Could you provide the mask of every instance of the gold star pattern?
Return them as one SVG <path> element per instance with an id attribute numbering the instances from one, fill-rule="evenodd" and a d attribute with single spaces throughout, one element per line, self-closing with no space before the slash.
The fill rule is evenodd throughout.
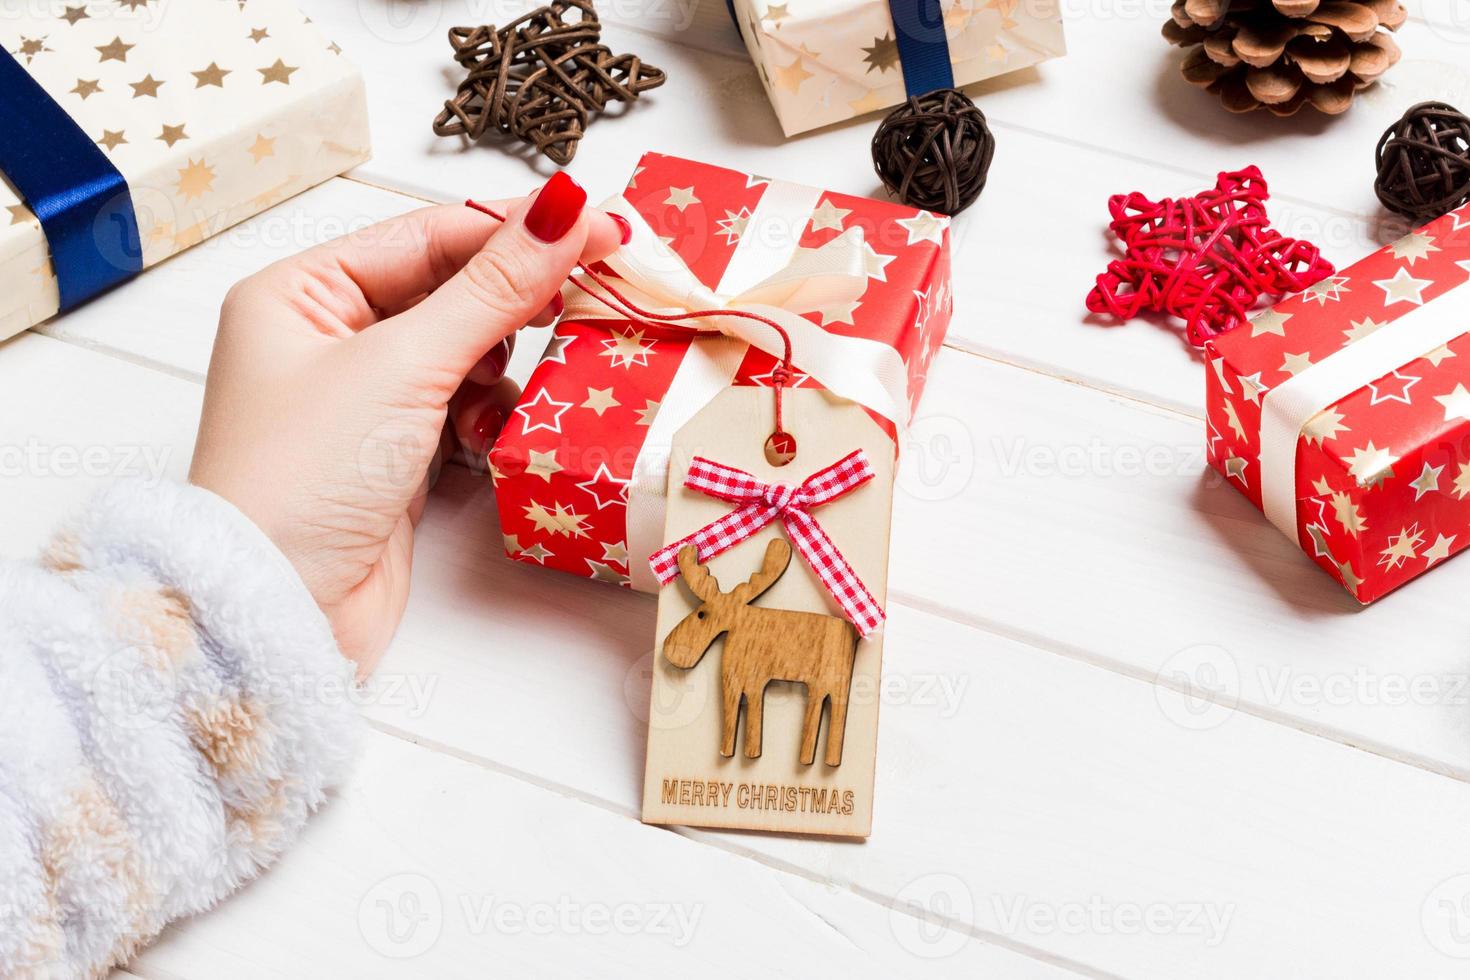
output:
<path id="1" fill-rule="evenodd" d="M 911 218 L 898 219 L 897 223 L 907 231 L 907 245 L 912 246 L 921 241 L 928 241 L 940 245 L 945 230 L 948 226 L 948 219 L 937 217 L 928 211 L 923 211 Z"/>
<path id="2" fill-rule="evenodd" d="M 1367 527 L 1365 519 L 1349 494 L 1333 491 L 1331 500 L 1335 518 L 1345 531 L 1356 538 Z"/>
<path id="3" fill-rule="evenodd" d="M 644 331 L 630 331 L 623 333 L 615 332 L 611 338 L 600 342 L 606 349 L 601 356 L 608 356 L 611 362 L 610 366 L 629 368 L 636 366 L 645 367 L 649 364 L 648 358 L 653 349 L 652 344 L 643 344 Z"/>
<path id="4" fill-rule="evenodd" d="M 118 0 L 119 4 L 131 11 L 135 11 L 140 7 L 146 7 L 150 0 Z"/>
<path id="5" fill-rule="evenodd" d="M 1433 280 L 1422 280 L 1413 277 L 1406 267 L 1401 267 L 1392 278 L 1372 281 L 1385 293 L 1384 305 L 1388 306 L 1401 302 L 1407 302 L 1417 306 L 1424 304 L 1423 290 L 1433 284 Z"/>
<path id="6" fill-rule="evenodd" d="M 725 211 L 725 218 L 718 220 L 716 234 L 724 238 L 727 244 L 733 244 L 739 241 L 744 234 L 752 213 L 748 207 L 744 207 L 738 212 Z"/>
<path id="7" fill-rule="evenodd" d="M 502 534 L 505 551 L 511 555 L 517 554 L 523 550 L 517 535 L 511 534 Z"/>
<path id="8" fill-rule="evenodd" d="M 853 314 L 860 304 L 860 301 L 849 301 L 844 303 L 839 303 L 820 308 L 818 312 L 821 319 L 821 325 L 825 327 L 835 323 L 853 324 Z"/>
<path id="9" fill-rule="evenodd" d="M 128 142 L 125 137 L 125 131 L 116 131 L 104 130 L 103 136 L 96 142 L 110 152 L 120 145 Z"/>
<path id="10" fill-rule="evenodd" d="M 778 22 L 789 16 L 788 3 L 771 4 L 767 7 L 764 18 L 773 22 Z"/>
<path id="11" fill-rule="evenodd" d="M 262 76 L 262 85 L 273 83 L 289 85 L 291 74 L 298 70 L 298 67 L 287 66 L 279 57 L 272 66 L 265 68 L 256 69 Z"/>
<path id="12" fill-rule="evenodd" d="M 120 37 L 115 37 L 113 41 L 106 45 L 98 46 L 94 48 L 100 53 L 100 62 L 114 61 L 126 62 L 128 53 L 135 45 L 124 44 Z"/>
<path id="13" fill-rule="evenodd" d="M 13 54 L 25 57 L 27 65 L 31 63 L 38 54 L 52 52 L 45 44 L 47 37 L 43 36 L 39 38 L 30 38 L 22 37 L 20 45 Z"/>
<path id="14" fill-rule="evenodd" d="M 1470 492 L 1470 463 L 1460 463 L 1452 488 L 1458 500 L 1463 500 Z"/>
<path id="15" fill-rule="evenodd" d="M 1423 534 L 1417 523 L 1409 527 L 1402 528 L 1398 534 L 1390 538 L 1388 547 L 1381 551 L 1379 564 L 1393 570 L 1407 561 L 1418 557 L 1417 550 L 1423 542 Z"/>
<path id="16" fill-rule="evenodd" d="M 615 407 L 619 407 L 621 403 L 613 397 L 613 388 L 596 389 L 587 387 L 587 398 L 579 407 L 591 410 L 601 417 L 606 410 Z"/>
<path id="17" fill-rule="evenodd" d="M 1344 346 L 1353 343 L 1370 335 L 1387 324 L 1383 322 L 1379 322 L 1370 317 L 1366 317 L 1363 321 L 1350 321 L 1351 325 L 1350 329 L 1343 331 L 1346 338 Z"/>
<path id="18" fill-rule="evenodd" d="M 833 205 L 831 201 L 824 199 L 812 213 L 811 228 L 812 232 L 828 229 L 835 230 L 839 232 L 843 231 L 843 222 L 852 211 L 849 209 L 839 208 Z"/>
<path id="19" fill-rule="evenodd" d="M 1291 318 L 1292 314 L 1283 314 L 1274 309 L 1263 312 L 1249 321 L 1251 325 L 1251 337 L 1256 337 L 1267 334 L 1285 335 L 1285 325 Z"/>
<path id="20" fill-rule="evenodd" d="M 1439 478 L 1445 466 L 1431 467 L 1428 462 L 1424 462 L 1420 476 L 1409 484 L 1416 492 L 1416 502 L 1427 493 L 1439 491 Z"/>
<path id="21" fill-rule="evenodd" d="M 101 91 L 100 81 L 95 79 L 91 80 L 79 79 L 70 93 L 78 94 L 81 99 L 85 100 L 91 95 Z"/>
<path id="22" fill-rule="evenodd" d="M 1447 344 L 1443 344 L 1422 356 L 1427 360 L 1435 367 L 1439 367 L 1442 361 L 1455 356 L 1454 352 L 1450 350 Z"/>
<path id="23" fill-rule="evenodd" d="M 1245 471 L 1247 464 L 1247 460 L 1237 456 L 1232 455 L 1225 460 L 1225 470 L 1227 479 L 1232 478 L 1238 479 L 1242 485 L 1249 486 L 1245 476 Z"/>
<path id="24" fill-rule="evenodd" d="M 803 82 L 812 77 L 812 73 L 802 67 L 802 57 L 798 54 L 789 66 L 776 66 L 773 73 L 772 82 L 779 89 L 793 93 L 797 93 Z"/>
<path id="25" fill-rule="evenodd" d="M 68 24 L 73 26 L 81 20 L 90 18 L 85 7 L 73 7 L 69 6 L 65 8 L 61 18 L 67 21 Z"/>
<path id="26" fill-rule="evenodd" d="M 1416 232 L 1405 236 L 1392 243 L 1390 247 L 1392 253 L 1396 259 L 1407 260 L 1407 264 L 1411 266 L 1420 259 L 1427 258 L 1430 254 L 1441 251 L 1431 236 Z"/>
<path id="27" fill-rule="evenodd" d="M 1245 441 L 1246 435 L 1244 428 L 1239 418 L 1238 412 L 1233 403 L 1227 398 L 1224 402 L 1228 426 L 1235 434 L 1238 440 Z"/>
<path id="28" fill-rule="evenodd" d="M 865 52 L 864 61 L 868 66 L 865 72 L 871 72 L 876 69 L 881 72 L 894 70 L 897 66 L 899 59 L 898 47 L 895 38 L 889 33 L 880 38 L 874 38 L 872 45 L 861 49 Z"/>
<path id="29" fill-rule="evenodd" d="M 274 148 L 275 138 L 267 138 L 262 135 L 258 134 L 253 144 L 248 150 L 257 165 L 265 159 L 274 156 L 275 152 Z"/>
<path id="30" fill-rule="evenodd" d="M 10 221 L 10 225 L 24 224 L 29 222 L 32 216 L 28 209 L 22 204 L 6 206 L 11 216 Z"/>
<path id="31" fill-rule="evenodd" d="M 544 452 L 531 449 L 528 453 L 528 461 L 524 472 L 533 475 L 538 476 L 549 483 L 554 474 L 564 469 L 556 460 L 554 450 Z"/>
<path id="32" fill-rule="evenodd" d="M 1353 450 L 1351 457 L 1344 457 L 1343 461 L 1348 465 L 1349 471 L 1361 487 L 1370 488 L 1377 486 L 1384 480 L 1393 475 L 1392 467 L 1398 458 L 1387 449 L 1376 447 L 1371 439 L 1365 446 Z"/>
<path id="33" fill-rule="evenodd" d="M 677 208 L 682 214 L 688 206 L 701 203 L 693 192 L 693 187 L 680 188 L 671 186 L 667 197 L 663 204 Z"/>
<path id="34" fill-rule="evenodd" d="M 861 98 L 847 102 L 854 115 L 864 115 L 887 107 L 887 101 L 875 90 L 868 90 Z"/>
<path id="35" fill-rule="evenodd" d="M 212 61 L 206 68 L 191 72 L 196 79 L 196 89 L 208 86 L 223 87 L 225 76 L 231 73 L 231 70 L 222 68 Z"/>
<path id="36" fill-rule="evenodd" d="M 517 556 L 518 557 L 534 560 L 543 565 L 546 558 L 554 556 L 554 552 L 547 549 L 538 542 L 530 547 L 522 549 Z"/>
<path id="37" fill-rule="evenodd" d="M 896 259 L 896 255 L 886 255 L 878 253 L 866 240 L 863 242 L 865 269 L 867 278 L 886 283 L 886 266 Z"/>
<path id="38" fill-rule="evenodd" d="M 608 564 L 590 559 L 585 559 L 591 571 L 590 578 L 599 581 L 622 586 L 629 585 L 629 577 L 623 574 Z"/>
<path id="39" fill-rule="evenodd" d="M 133 98 L 151 97 L 156 99 L 160 86 L 165 82 L 155 79 L 150 73 L 138 82 L 129 83 L 133 90 Z"/>
<path id="40" fill-rule="evenodd" d="M 262 28 L 256 28 L 251 30 L 248 36 L 252 42 L 258 43 L 270 37 L 268 29 Z"/>
<path id="41" fill-rule="evenodd" d="M 639 417 L 635 424 L 642 426 L 650 426 L 653 422 L 660 408 L 660 402 L 645 399 L 646 404 L 644 408 L 635 410 Z"/>
<path id="42" fill-rule="evenodd" d="M 537 530 L 552 534 L 558 534 L 573 538 L 588 537 L 587 526 L 582 516 L 558 503 L 553 503 L 553 509 L 549 510 L 541 504 L 534 502 L 525 508 L 526 516 L 533 524 Z"/>
<path id="43" fill-rule="evenodd" d="M 1440 403 L 1444 411 L 1444 420 L 1461 419 L 1470 420 L 1470 393 L 1462 383 L 1457 383 L 1454 389 L 1449 394 L 1433 396 L 1435 401 Z"/>
<path id="44" fill-rule="evenodd" d="M 1307 525 L 1306 529 L 1313 543 L 1315 556 L 1332 558 L 1331 551 L 1326 539 L 1326 528 L 1317 524 Z"/>
<path id="45" fill-rule="evenodd" d="M 1294 354 L 1290 353 L 1285 354 L 1281 370 L 1293 376 L 1311 366 L 1312 362 L 1308 352 Z"/>
<path id="46" fill-rule="evenodd" d="M 185 124 L 172 125 L 164 124 L 160 135 L 154 138 L 165 142 L 170 148 L 176 143 L 188 138 L 185 128 Z"/>
<path id="47" fill-rule="evenodd" d="M 176 188 L 186 201 L 200 197 L 212 189 L 212 183 L 216 176 L 213 168 L 205 164 L 202 158 L 198 160 L 189 160 L 187 166 L 178 170 L 179 178 Z"/>
<path id="48" fill-rule="evenodd" d="M 608 561 L 626 564 L 628 560 L 628 552 L 625 545 L 621 542 L 614 542 L 612 543 L 603 543 L 603 560 Z"/>
<path id="49" fill-rule="evenodd" d="M 1457 536 L 1446 536 L 1438 533 L 1436 540 L 1421 554 L 1429 566 L 1443 560 L 1449 556 L 1451 547 Z"/>
<path id="50" fill-rule="evenodd" d="M 337 55 L 341 55 L 342 49 L 336 42 L 332 42 L 327 45 L 327 50 L 332 53 Z"/>
<path id="51" fill-rule="evenodd" d="M 1344 586 L 1356 597 L 1363 580 L 1356 575 L 1349 561 L 1338 563 L 1338 571 Z"/>

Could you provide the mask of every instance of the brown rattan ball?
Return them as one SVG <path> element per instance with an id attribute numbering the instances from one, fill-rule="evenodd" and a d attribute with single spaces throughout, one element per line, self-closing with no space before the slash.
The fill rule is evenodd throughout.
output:
<path id="1" fill-rule="evenodd" d="M 1379 200 L 1388 209 L 1422 223 L 1438 217 L 1470 201 L 1470 118 L 1445 103 L 1425 102 L 1411 107 L 1379 140 L 1376 150 L 1377 176 L 1374 187 Z"/>
<path id="2" fill-rule="evenodd" d="M 871 143 L 875 171 L 890 194 L 910 206 L 952 215 L 971 205 L 983 191 L 994 152 L 994 138 L 981 111 L 962 92 L 948 87 L 915 97 L 893 110 L 882 122 Z"/>

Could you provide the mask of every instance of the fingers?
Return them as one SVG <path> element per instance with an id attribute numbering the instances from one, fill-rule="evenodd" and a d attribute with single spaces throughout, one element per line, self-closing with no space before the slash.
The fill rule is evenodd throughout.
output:
<path id="1" fill-rule="evenodd" d="M 515 334 L 511 334 L 493 347 L 469 371 L 467 380 L 485 386 L 494 384 L 503 377 L 514 349 L 515 341 Z"/>
<path id="2" fill-rule="evenodd" d="M 464 461 L 473 469 L 484 471 L 488 466 L 487 456 L 520 396 L 520 386 L 513 381 L 503 380 L 487 386 L 467 381 L 451 401 L 449 411 L 450 422 L 461 448 Z"/>
<path id="3" fill-rule="evenodd" d="M 619 227 L 605 215 L 588 213 L 585 191 L 563 172 L 558 173 L 529 201 L 513 206 L 504 222 L 454 276 L 415 307 L 395 319 L 394 332 L 404 344 L 404 355 L 462 379 L 493 345 L 532 320 L 549 305 L 586 249 L 590 259 L 605 249 L 615 248 L 621 236 Z M 471 212 L 493 226 L 493 219 Z"/>

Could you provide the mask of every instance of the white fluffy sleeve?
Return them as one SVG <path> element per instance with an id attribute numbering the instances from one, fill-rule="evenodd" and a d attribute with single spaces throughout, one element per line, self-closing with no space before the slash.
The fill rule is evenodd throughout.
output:
<path id="1" fill-rule="evenodd" d="M 331 786 L 343 779 L 360 739 L 362 724 L 352 703 L 353 667 L 339 655 L 328 624 L 287 561 L 249 520 L 217 496 L 193 487 L 127 483 L 102 492 L 79 521 L 59 533 L 38 564 L 0 563 L 0 977 L 79 977 L 99 975 L 127 959 L 172 919 L 207 909 L 278 857 Z"/>

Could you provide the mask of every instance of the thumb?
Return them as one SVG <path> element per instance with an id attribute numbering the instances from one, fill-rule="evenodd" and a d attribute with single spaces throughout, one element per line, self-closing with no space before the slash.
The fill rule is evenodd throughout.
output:
<path id="1" fill-rule="evenodd" d="M 558 171 L 529 202 L 511 210 L 505 221 L 462 269 L 420 303 L 394 319 L 401 322 L 394 331 L 409 347 L 415 360 L 463 377 L 486 351 L 524 325 L 551 302 L 581 256 L 589 234 L 585 190 L 566 173 Z"/>

